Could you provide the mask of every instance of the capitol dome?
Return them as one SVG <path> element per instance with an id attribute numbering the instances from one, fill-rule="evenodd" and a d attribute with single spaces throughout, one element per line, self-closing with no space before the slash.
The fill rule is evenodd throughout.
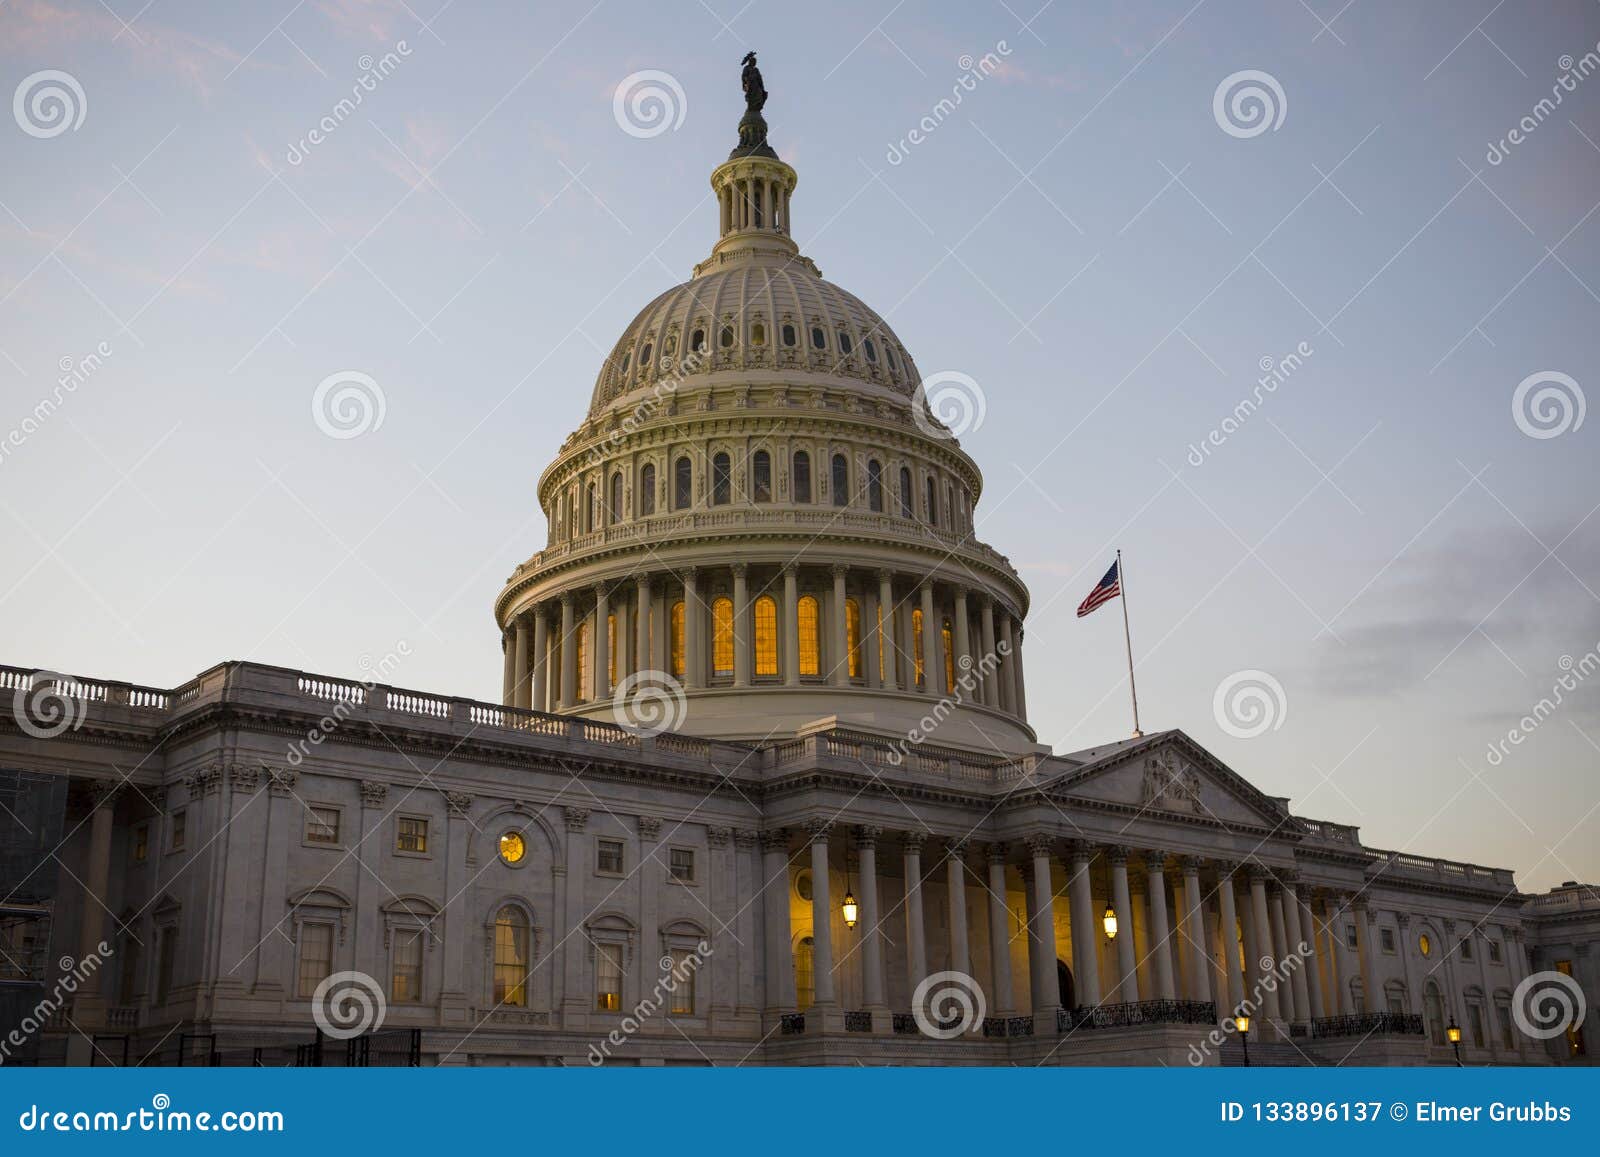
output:
<path id="1" fill-rule="evenodd" d="M 854 730 L 938 758 L 938 748 L 1011 754 L 1036 746 L 1026 719 L 1021 650 L 1028 592 L 1005 557 L 975 538 L 973 517 L 983 484 L 977 466 L 926 404 L 914 359 L 883 319 L 853 294 L 827 281 L 791 237 L 790 207 L 798 176 L 769 146 L 757 107 L 740 123 L 740 145 L 710 175 L 718 206 L 719 238 L 689 280 L 658 295 L 629 323 L 598 372 L 587 415 L 538 480 L 537 497 L 548 524 L 547 545 L 515 569 L 496 601 L 506 706 L 710 737 L 767 741 L 827 728 Z"/>

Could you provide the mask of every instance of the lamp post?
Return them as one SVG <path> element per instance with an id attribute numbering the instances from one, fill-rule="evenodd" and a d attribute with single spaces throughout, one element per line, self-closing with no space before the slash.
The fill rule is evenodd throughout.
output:
<path id="1" fill-rule="evenodd" d="M 1460 1043 L 1462 1036 L 1462 1031 L 1452 1015 L 1451 1019 L 1446 1029 L 1447 1037 L 1453 1048 L 1456 1066 L 1461 1067 L 1462 1063 L 1460 1053 Z"/>
<path id="2" fill-rule="evenodd" d="M 1248 1038 L 1250 1019 L 1249 1015 L 1235 1015 L 1234 1020 L 1234 1025 L 1240 1035 L 1244 1053 L 1244 1067 L 1250 1067 L 1250 1061 L 1248 1051 Z"/>

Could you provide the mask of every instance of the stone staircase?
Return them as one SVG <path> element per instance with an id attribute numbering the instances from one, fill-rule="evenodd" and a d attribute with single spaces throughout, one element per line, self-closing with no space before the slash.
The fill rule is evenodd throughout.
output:
<path id="1" fill-rule="evenodd" d="M 1249 1047 L 1249 1058 L 1251 1066 L 1272 1067 L 1315 1067 L 1320 1062 L 1303 1049 L 1310 1042 L 1304 1038 L 1298 1039 L 1292 1043 L 1287 1041 L 1259 1041 L 1253 1032 Z M 1235 1035 L 1230 1037 L 1219 1047 L 1219 1065 L 1226 1067 L 1240 1067 L 1244 1065 L 1244 1049 Z"/>

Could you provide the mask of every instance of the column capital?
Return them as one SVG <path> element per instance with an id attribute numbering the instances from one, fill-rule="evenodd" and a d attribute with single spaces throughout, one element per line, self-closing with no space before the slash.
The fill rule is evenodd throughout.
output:
<path id="1" fill-rule="evenodd" d="M 814 818 L 807 821 L 805 825 L 811 843 L 826 843 L 831 835 L 834 825 L 834 821 L 830 819 Z"/>
<path id="2" fill-rule="evenodd" d="M 1090 841 L 1079 839 L 1069 841 L 1069 853 L 1073 863 L 1088 863 L 1094 856 L 1099 847 Z"/>
<path id="3" fill-rule="evenodd" d="M 915 853 L 920 854 L 927 839 L 927 833 L 919 831 L 907 831 L 901 833 L 901 840 L 904 851 L 908 853 Z"/>
<path id="4" fill-rule="evenodd" d="M 708 846 L 715 848 L 722 848 L 728 846 L 731 840 L 733 832 L 732 827 L 718 826 L 707 826 L 706 831 Z"/>
<path id="5" fill-rule="evenodd" d="M 98 808 L 104 805 L 114 804 L 123 787 L 123 781 L 110 778 L 96 778 L 84 781 L 90 800 L 92 808 Z"/>
<path id="6" fill-rule="evenodd" d="M 684 583 L 694 582 L 697 578 L 699 567 L 692 564 L 679 568 L 679 573 Z"/>
<path id="7" fill-rule="evenodd" d="M 1248 874 L 1253 886 L 1257 881 L 1265 885 L 1274 882 L 1273 874 L 1269 868 L 1259 863 L 1252 862 L 1247 865 Z"/>
<path id="8" fill-rule="evenodd" d="M 360 793 L 363 806 L 374 807 L 381 806 L 388 792 L 388 784 L 382 781 L 372 780 L 362 780 L 360 784 Z"/>
<path id="9" fill-rule="evenodd" d="M 1125 845 L 1109 845 L 1104 849 L 1107 860 L 1110 864 L 1124 866 L 1128 863 L 1130 855 L 1130 848 Z"/>
<path id="10" fill-rule="evenodd" d="M 634 581 L 638 590 L 647 593 L 651 591 L 655 582 L 654 576 L 647 574 L 638 574 L 634 576 Z"/>
<path id="11" fill-rule="evenodd" d="M 1051 833 L 1035 833 L 1028 835 L 1025 839 L 1031 857 L 1053 856 L 1056 839 Z"/>
<path id="12" fill-rule="evenodd" d="M 1180 855 L 1177 860 L 1184 876 L 1197 875 L 1204 861 L 1202 857 L 1194 855 Z"/>
<path id="13" fill-rule="evenodd" d="M 571 590 L 560 593 L 559 601 L 563 611 L 573 607 L 575 603 L 575 596 Z"/>
<path id="14" fill-rule="evenodd" d="M 851 569 L 847 564 L 841 563 L 833 563 L 830 568 L 830 572 L 836 578 L 846 577 Z"/>
<path id="15" fill-rule="evenodd" d="M 637 816 L 637 828 L 641 839 L 654 841 L 658 838 L 662 822 L 659 817 L 648 815 Z"/>
<path id="16" fill-rule="evenodd" d="M 1403 932 L 1408 928 L 1411 918 L 1410 913 L 1400 912 L 1396 912 L 1396 918 L 1399 929 Z"/>
<path id="17" fill-rule="evenodd" d="M 757 846 L 759 841 L 760 833 L 754 829 L 735 828 L 733 835 L 735 846 L 741 849 L 749 849 Z"/>
<path id="18" fill-rule="evenodd" d="M 590 814 L 590 809 L 578 807 L 565 807 L 563 812 L 566 830 L 570 832 L 580 832 L 585 831 Z"/>
<path id="19" fill-rule="evenodd" d="M 798 577 L 799 564 L 790 560 L 790 562 L 783 564 L 779 571 L 786 577 Z"/>
<path id="20" fill-rule="evenodd" d="M 465 818 L 470 810 L 474 797 L 468 793 L 456 791 L 450 791 L 445 794 L 449 815 L 454 818 Z"/>
<path id="21" fill-rule="evenodd" d="M 954 600 L 964 602 L 966 601 L 970 592 L 968 587 L 960 583 L 952 582 L 948 584 L 951 593 Z"/>
<path id="22" fill-rule="evenodd" d="M 853 845 L 857 850 L 868 849 L 875 849 L 878 841 L 882 834 L 882 827 L 870 825 L 858 825 L 852 831 Z"/>
<path id="23" fill-rule="evenodd" d="M 790 834 L 786 828 L 780 828 L 762 829 L 759 833 L 758 839 L 763 852 L 779 851 L 787 853 Z"/>
<path id="24" fill-rule="evenodd" d="M 1008 862 L 1008 845 L 1004 842 L 989 842 L 986 847 L 986 858 L 989 863 L 1004 865 Z"/>
<path id="25" fill-rule="evenodd" d="M 1160 849 L 1142 849 L 1140 855 L 1148 872 L 1162 872 L 1169 853 Z"/>
<path id="26" fill-rule="evenodd" d="M 876 576 L 880 583 L 892 582 L 894 578 L 894 573 L 890 570 L 886 568 L 881 568 L 876 571 Z"/>
<path id="27" fill-rule="evenodd" d="M 742 578 L 746 576 L 749 568 L 748 563 L 741 561 L 737 561 L 732 564 L 730 569 L 735 577 Z"/>
<path id="28" fill-rule="evenodd" d="M 963 861 L 971 844 L 968 836 L 948 838 L 946 844 L 947 854 L 951 857 Z"/>

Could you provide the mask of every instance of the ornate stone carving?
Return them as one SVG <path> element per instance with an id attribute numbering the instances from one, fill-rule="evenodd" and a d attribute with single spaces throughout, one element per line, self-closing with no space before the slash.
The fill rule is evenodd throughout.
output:
<path id="1" fill-rule="evenodd" d="M 1031 857 L 1048 856 L 1053 855 L 1056 841 L 1054 836 L 1046 833 L 1034 833 L 1025 838 Z"/>
<path id="2" fill-rule="evenodd" d="M 639 816 L 636 821 L 639 834 L 643 839 L 654 840 L 659 837 L 662 822 L 659 817 L 651 816 Z"/>
<path id="3" fill-rule="evenodd" d="M 732 835 L 731 827 L 709 826 L 706 830 L 708 845 L 713 848 L 724 848 L 729 845 Z"/>
<path id="4" fill-rule="evenodd" d="M 1197 809 L 1199 801 L 1200 779 L 1196 771 L 1180 759 L 1176 752 L 1170 750 L 1150 754 L 1146 760 L 1143 782 L 1142 805 L 1148 808 L 1191 813 Z"/>
<path id="5" fill-rule="evenodd" d="M 474 798 L 471 794 L 457 791 L 445 792 L 445 797 L 449 812 L 453 816 L 459 818 L 465 818 L 470 810 Z"/>
<path id="6" fill-rule="evenodd" d="M 1168 856 L 1167 851 L 1155 849 L 1145 849 L 1140 852 L 1147 872 L 1153 872 L 1158 873 L 1163 871 L 1165 862 Z"/>
<path id="7" fill-rule="evenodd" d="M 184 784 L 190 794 L 191 799 L 213 794 L 220 789 L 223 775 L 220 765 L 213 764 L 203 767 L 184 779 Z"/>
<path id="8" fill-rule="evenodd" d="M 1006 864 L 1008 855 L 1008 845 L 1004 842 L 990 842 L 986 849 L 987 859 L 990 864 Z"/>
<path id="9" fill-rule="evenodd" d="M 377 807 L 382 806 L 388 791 L 388 784 L 378 780 L 363 780 L 360 784 L 360 790 L 361 800 L 364 806 Z"/>
<path id="10" fill-rule="evenodd" d="M 235 792 L 245 794 L 253 794 L 259 786 L 262 770 L 258 765 L 235 764 L 230 766 L 228 773 L 230 784 Z"/>
<path id="11" fill-rule="evenodd" d="M 767 852 L 776 851 L 787 852 L 789 838 L 787 830 L 783 828 L 761 830 L 759 834 L 759 840 L 762 851 Z"/>
<path id="12" fill-rule="evenodd" d="M 908 831 L 901 834 L 902 847 L 905 851 L 920 853 L 927 839 L 927 833 L 918 831 Z"/>
<path id="13" fill-rule="evenodd" d="M 812 843 L 827 843 L 834 826 L 831 819 L 814 818 L 806 822 L 806 829 Z"/>
<path id="14" fill-rule="evenodd" d="M 882 827 L 867 825 L 860 825 L 853 829 L 853 842 L 856 849 L 876 848 L 877 843 L 882 834 Z"/>
<path id="15" fill-rule="evenodd" d="M 570 832 L 583 832 L 586 828 L 590 813 L 590 809 L 579 807 L 565 807 L 563 812 L 566 830 Z"/>
<path id="16" fill-rule="evenodd" d="M 747 850 L 758 845 L 760 834 L 757 830 L 739 828 L 734 830 L 734 840 L 736 848 Z"/>
<path id="17" fill-rule="evenodd" d="M 274 796 L 287 796 L 293 793 L 298 780 L 298 772 L 292 769 L 284 768 L 269 768 L 265 769 L 267 777 L 269 793 Z"/>

